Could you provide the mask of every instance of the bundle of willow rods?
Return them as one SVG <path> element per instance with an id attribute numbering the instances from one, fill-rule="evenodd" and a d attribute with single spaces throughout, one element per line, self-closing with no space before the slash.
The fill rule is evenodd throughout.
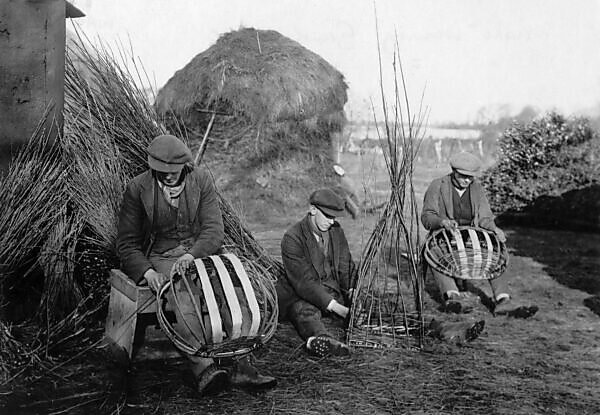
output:
<path id="1" fill-rule="evenodd" d="M 50 139 L 41 122 L 30 140 L 21 150 L 11 164 L 7 175 L 1 177 L 0 205 L 3 207 L 0 213 L 0 282 L 8 283 L 7 279 L 14 276 L 17 269 L 24 274 L 28 273 L 36 263 L 35 253 L 44 243 L 48 235 L 61 216 L 61 211 L 48 207 L 64 206 L 68 201 L 68 195 L 63 191 L 66 173 L 61 162 L 58 146 Z"/>
<path id="2" fill-rule="evenodd" d="M 64 206 L 70 197 L 64 192 L 65 179 L 67 174 L 61 161 L 60 149 L 44 127 L 51 129 L 52 120 L 47 120 L 47 111 L 28 143 L 22 147 L 10 166 L 6 175 L 0 178 L 0 204 L 4 207 L 0 212 L 0 303 L 2 319 L 11 314 L 9 309 L 22 299 L 13 298 L 13 289 L 18 288 L 22 290 L 24 285 L 29 289 L 26 277 L 36 270 L 38 266 L 43 265 L 43 259 L 39 254 L 43 248 L 56 223 L 60 221 L 63 213 L 55 206 Z M 25 345 L 33 336 L 17 336 L 13 325 L 0 321 L 0 384 L 9 381 L 13 372 L 21 366 L 38 362 L 38 343 L 33 341 Z M 19 327 L 21 333 L 32 332 Z"/>
<path id="3" fill-rule="evenodd" d="M 378 128 L 379 139 L 383 149 L 391 187 L 391 194 L 381 216 L 364 249 L 358 273 L 358 277 L 352 303 L 347 339 L 349 344 L 358 347 L 397 347 L 410 344 L 407 333 L 416 333 L 420 346 L 423 333 L 423 324 L 415 331 L 414 314 L 422 321 L 422 299 L 423 281 L 418 269 L 419 228 L 417 221 L 418 214 L 412 180 L 414 168 L 413 163 L 423 134 L 422 129 L 424 118 L 422 110 L 415 116 L 410 112 L 405 81 L 396 44 L 394 55 L 394 100 L 390 111 L 384 92 L 382 76 L 380 82 L 383 116 L 383 131 Z"/>
<path id="4" fill-rule="evenodd" d="M 118 160 L 129 176 L 134 176 L 147 168 L 145 149 L 154 136 L 167 133 L 148 98 L 143 86 L 149 83 L 146 77 L 142 78 L 143 69 L 139 67 L 134 58 L 126 53 L 121 46 L 118 50 L 119 58 L 108 48 L 100 42 L 96 45 L 78 34 L 78 39 L 70 44 L 67 50 L 67 58 L 65 78 L 65 115 L 67 132 L 70 125 L 80 132 L 93 132 L 94 137 L 88 138 L 91 146 L 96 146 L 98 141 L 102 140 L 118 150 Z M 132 62 L 133 68 L 130 72 L 127 67 L 128 59 Z"/>
<path id="5" fill-rule="evenodd" d="M 67 205 L 56 207 L 60 215 L 47 237 L 39 254 L 39 260 L 44 276 L 44 288 L 38 309 L 38 313 L 44 313 L 41 320 L 50 321 L 64 316 L 54 310 L 71 310 L 82 300 L 83 294 L 79 285 L 74 282 L 74 274 L 77 254 L 76 249 L 77 241 L 80 236 L 85 219 L 77 212 L 68 212 Z"/>
<path id="6" fill-rule="evenodd" d="M 0 321 L 0 386 L 9 382 L 19 368 L 29 363 L 35 363 L 40 360 L 37 354 L 38 350 L 26 347 L 23 343 L 15 338 L 12 327 Z"/>

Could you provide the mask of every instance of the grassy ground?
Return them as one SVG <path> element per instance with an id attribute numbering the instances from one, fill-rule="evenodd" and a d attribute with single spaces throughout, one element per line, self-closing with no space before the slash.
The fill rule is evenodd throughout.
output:
<path id="1" fill-rule="evenodd" d="M 445 316 L 437 310 L 438 304 L 431 295 L 426 295 L 426 318 L 486 320 L 485 330 L 479 338 L 464 347 L 428 340 L 423 351 L 405 349 L 390 351 L 357 349 L 351 358 L 342 360 L 318 360 L 305 354 L 300 340 L 288 324 L 282 324 L 269 346 L 255 354 L 255 364 L 262 371 L 278 377 L 278 387 L 263 393 L 229 390 L 214 398 L 197 398 L 186 379 L 184 359 L 138 360 L 126 371 L 113 364 L 103 349 L 94 349 L 55 371 L 36 378 L 30 374 L 16 381 L 0 395 L 0 412 L 10 414 L 50 413 L 195 414 L 215 413 L 356 414 L 597 414 L 600 404 L 600 318 L 584 305 L 584 299 L 600 292 L 600 235 L 518 227 L 506 228 L 512 259 L 506 273 L 511 291 L 519 302 L 538 305 L 540 310 L 534 317 L 524 320 L 493 316 L 483 307 L 470 315 L 459 317 Z M 279 241 L 286 228 L 303 214 L 300 208 L 283 217 L 273 218 L 272 224 L 250 224 L 258 240 L 274 255 L 279 255 Z M 341 219 L 354 252 L 357 256 L 376 218 L 372 215 L 355 220 Z M 444 166 L 418 169 L 416 179 L 419 201 L 429 179 L 446 172 Z M 346 169 L 359 184 L 366 164 L 355 160 Z M 370 187 L 381 190 L 383 196 L 384 179 Z"/>

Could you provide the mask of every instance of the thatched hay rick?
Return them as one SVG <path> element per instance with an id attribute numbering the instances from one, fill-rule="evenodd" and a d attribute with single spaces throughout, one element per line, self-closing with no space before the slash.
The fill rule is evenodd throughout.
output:
<path id="1" fill-rule="evenodd" d="M 222 35 L 213 46 L 198 55 L 174 75 L 158 93 L 155 106 L 160 115 L 180 119 L 191 137 L 203 137 L 209 129 L 206 161 L 216 171 L 220 186 L 232 198 L 252 199 L 258 205 L 248 213 L 264 211 L 271 212 L 273 208 L 303 204 L 311 188 L 334 178 L 330 153 L 332 135 L 341 134 L 345 119 L 343 108 L 347 100 L 347 87 L 343 75 L 321 57 L 276 31 L 245 28 Z M 252 192 L 252 197 L 244 198 L 244 192 Z"/>

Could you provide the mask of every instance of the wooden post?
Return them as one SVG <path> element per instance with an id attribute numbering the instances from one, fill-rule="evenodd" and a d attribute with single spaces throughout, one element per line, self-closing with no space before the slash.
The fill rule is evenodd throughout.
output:
<path id="1" fill-rule="evenodd" d="M 50 135 L 55 136 L 62 131 L 64 94 L 65 46 L 66 29 L 65 24 L 66 17 L 76 17 L 84 15 L 78 10 L 63 0 L 1 0 L 0 5 L 0 173 L 7 170 L 10 161 L 22 145 L 28 141 L 47 108 L 52 106 L 47 125 Z"/>

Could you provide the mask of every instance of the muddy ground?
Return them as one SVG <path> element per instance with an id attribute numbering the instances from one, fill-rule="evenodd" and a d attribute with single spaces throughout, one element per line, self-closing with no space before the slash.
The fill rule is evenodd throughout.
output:
<path id="1" fill-rule="evenodd" d="M 198 398 L 190 386 L 183 358 L 147 359 L 139 356 L 128 370 L 118 367 L 103 349 L 95 348 L 51 372 L 24 375 L 0 392 L 0 414 L 205 414 L 266 414 L 362 414 L 600 414 L 600 315 L 595 313 L 590 298 L 600 293 L 600 234 L 510 226 L 506 229 L 511 256 L 506 275 L 510 280 L 509 287 L 518 303 L 539 306 L 538 314 L 526 320 L 494 316 L 483 306 L 468 316 L 447 316 L 439 311 L 434 288 L 426 296 L 426 318 L 486 320 L 485 330 L 478 339 L 461 347 L 429 339 L 423 349 L 376 350 L 357 349 L 349 359 L 316 359 L 306 354 L 299 339 L 289 324 L 281 324 L 271 343 L 254 355 L 256 367 L 278 379 L 277 387 L 267 392 L 251 393 L 240 390 L 229 390 L 216 397 Z M 271 223 L 249 224 L 257 239 L 274 255 L 279 255 L 279 241 L 285 229 L 302 215 L 303 209 L 295 208 L 284 217 L 273 217 Z M 364 215 L 354 221 L 347 218 L 341 219 L 355 256 L 360 255 L 362 242 L 370 233 L 377 215 Z M 446 172 L 444 165 L 418 169 L 415 179 L 419 199 L 430 178 Z M 367 182 L 363 160 L 354 160 L 349 169 L 356 183 Z M 385 179 L 378 173 L 370 189 L 385 189 Z M 370 198 L 385 197 L 384 191 L 371 193 Z M 477 284 L 483 291 L 490 292 L 484 284 Z M 102 326 L 93 329 L 101 334 Z"/>

